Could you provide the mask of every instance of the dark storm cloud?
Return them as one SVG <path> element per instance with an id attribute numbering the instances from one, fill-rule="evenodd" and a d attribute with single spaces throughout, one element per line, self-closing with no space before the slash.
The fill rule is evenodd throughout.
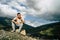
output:
<path id="1" fill-rule="evenodd" d="M 60 0 L 27 0 L 27 5 L 35 10 L 36 10 L 37 14 L 36 16 L 39 18 L 47 19 L 48 20 L 52 20 L 57 21 L 55 20 L 59 21 L 60 19 Z M 34 13 L 34 15 L 35 15 L 35 14 Z"/>

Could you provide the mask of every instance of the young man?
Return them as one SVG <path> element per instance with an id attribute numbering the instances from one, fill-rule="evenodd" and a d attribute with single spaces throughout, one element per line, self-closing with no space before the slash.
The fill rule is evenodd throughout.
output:
<path id="1" fill-rule="evenodd" d="M 19 26 L 18 34 L 20 32 L 24 22 L 24 19 L 23 19 L 21 14 L 19 13 L 17 13 L 17 15 L 12 21 L 12 27 L 13 31 L 11 32 L 15 32 L 15 27 L 18 26 Z"/>

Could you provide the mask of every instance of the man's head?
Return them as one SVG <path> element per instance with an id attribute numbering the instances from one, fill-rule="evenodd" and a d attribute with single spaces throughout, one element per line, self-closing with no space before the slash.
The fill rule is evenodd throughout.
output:
<path id="1" fill-rule="evenodd" d="M 21 18 L 21 14 L 19 13 L 17 13 L 17 17 L 20 18 Z"/>

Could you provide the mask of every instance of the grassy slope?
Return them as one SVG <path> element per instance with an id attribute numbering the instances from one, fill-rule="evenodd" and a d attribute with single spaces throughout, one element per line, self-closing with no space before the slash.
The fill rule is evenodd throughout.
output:
<path id="1" fill-rule="evenodd" d="M 35 32 L 39 33 L 39 34 L 48 38 L 60 38 L 60 22 L 55 22 L 57 23 L 48 24 L 41 26 L 40 26 L 36 28 L 35 27 Z M 37 30 L 36 31 L 36 29 L 37 29 Z"/>

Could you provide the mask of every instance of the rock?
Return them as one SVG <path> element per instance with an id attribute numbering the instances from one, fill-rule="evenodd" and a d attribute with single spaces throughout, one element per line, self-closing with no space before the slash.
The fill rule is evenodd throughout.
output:
<path id="1" fill-rule="evenodd" d="M 18 29 L 16 29 L 16 32 L 18 32 Z"/>
<path id="2" fill-rule="evenodd" d="M 26 35 L 26 31 L 24 30 L 23 29 L 20 33 L 20 34 L 25 35 Z M 16 32 L 18 32 L 18 29 L 16 29 Z"/>
<path id="3" fill-rule="evenodd" d="M 20 33 L 23 35 L 26 35 L 26 31 L 24 30 L 23 29 Z"/>

